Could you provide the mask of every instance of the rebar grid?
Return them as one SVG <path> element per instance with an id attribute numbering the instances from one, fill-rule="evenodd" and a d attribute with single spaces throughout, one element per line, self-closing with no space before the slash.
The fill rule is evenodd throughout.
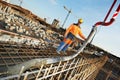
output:
<path id="1" fill-rule="evenodd" d="M 60 79 L 67 80 L 88 80 L 92 79 L 90 78 L 91 76 L 95 77 L 94 73 L 97 71 L 97 73 L 99 69 L 103 66 L 107 59 L 106 57 L 96 58 L 92 59 L 94 58 L 91 59 L 91 58 L 86 59 L 81 57 L 82 58 L 77 58 L 69 61 L 56 63 L 57 64 L 50 64 L 49 66 L 43 65 L 38 69 L 40 70 L 36 70 L 28 72 L 28 71 L 25 73 L 21 74 L 23 66 L 21 69 L 20 74 L 16 75 L 14 75 L 3 78 L 1 79 L 15 79 L 17 78 L 25 80 L 28 79 L 43 80 L 62 80 Z M 33 75 L 34 73 L 34 77 Z"/>

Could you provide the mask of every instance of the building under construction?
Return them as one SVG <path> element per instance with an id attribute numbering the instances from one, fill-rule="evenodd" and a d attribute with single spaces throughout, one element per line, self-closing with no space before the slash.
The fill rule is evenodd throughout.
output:
<path id="1" fill-rule="evenodd" d="M 23 8 L 19 6 L 8 3 L 0 0 L 0 80 L 120 80 L 120 58 L 119 58 L 104 50 L 103 49 L 91 44 L 86 44 L 86 43 L 81 40 L 81 44 L 79 45 L 77 44 L 80 40 L 76 38 L 77 41 L 75 45 L 70 46 L 66 53 L 67 54 L 57 54 L 56 51 L 58 44 L 62 39 L 65 31 L 64 29 L 58 29 L 53 26 L 52 25 L 47 23 L 42 19 L 35 15 L 30 11 Z M 84 43 L 86 45 L 83 50 L 80 46 L 84 46 Z M 120 4 L 118 8 L 120 12 Z M 53 24 L 54 25 L 57 23 Z M 100 23 L 96 24 L 97 25 Z"/>

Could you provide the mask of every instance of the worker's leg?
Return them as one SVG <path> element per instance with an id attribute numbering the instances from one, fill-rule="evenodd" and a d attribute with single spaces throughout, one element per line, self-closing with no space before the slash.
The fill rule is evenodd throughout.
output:
<path id="1" fill-rule="evenodd" d="M 72 43 L 74 39 L 74 35 L 72 33 L 68 33 L 67 37 L 64 39 L 64 42 L 66 42 L 66 46 L 64 46 L 64 48 L 62 50 L 64 53 Z"/>
<path id="2" fill-rule="evenodd" d="M 68 45 L 65 45 L 61 51 L 65 52 L 68 48 L 70 45 L 71 44 L 66 44 Z"/>
<path id="3" fill-rule="evenodd" d="M 63 47 L 61 51 L 65 52 L 72 43 L 74 41 L 70 40 L 69 40 L 67 44 Z"/>
<path id="4" fill-rule="evenodd" d="M 57 50 L 57 52 L 60 52 L 65 46 L 66 44 L 63 40 L 58 47 Z"/>
<path id="5" fill-rule="evenodd" d="M 57 49 L 58 54 L 60 51 L 66 51 L 66 50 L 70 45 L 72 43 L 72 39 L 75 37 L 71 34 L 72 35 L 68 35 L 65 39 L 64 37 L 63 43 L 62 41 Z"/>

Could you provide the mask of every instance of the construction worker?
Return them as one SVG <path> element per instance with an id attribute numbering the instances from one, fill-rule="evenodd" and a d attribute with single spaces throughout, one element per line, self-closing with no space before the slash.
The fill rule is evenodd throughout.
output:
<path id="1" fill-rule="evenodd" d="M 83 22 L 83 19 L 78 19 L 78 22 L 76 23 L 71 24 L 73 25 L 68 26 L 70 27 L 66 30 L 63 41 L 61 42 L 57 49 L 57 52 L 59 55 L 61 50 L 64 54 L 67 49 L 72 43 L 75 37 L 78 35 L 84 40 L 86 39 L 82 33 L 80 26 L 80 24 L 84 23 Z"/>

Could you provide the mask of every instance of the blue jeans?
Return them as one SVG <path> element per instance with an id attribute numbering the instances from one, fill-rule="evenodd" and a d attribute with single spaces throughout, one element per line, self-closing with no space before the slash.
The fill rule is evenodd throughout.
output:
<path id="1" fill-rule="evenodd" d="M 58 52 L 62 51 L 66 51 L 67 49 L 70 45 L 65 43 L 65 42 L 62 41 L 58 47 L 57 50 Z"/>
<path id="2" fill-rule="evenodd" d="M 70 45 L 71 44 L 68 44 L 63 41 L 62 41 L 58 47 L 57 49 L 58 53 L 60 51 L 66 51 Z M 66 38 L 68 38 L 72 40 L 74 40 L 75 36 L 70 32 L 69 32 Z"/>

